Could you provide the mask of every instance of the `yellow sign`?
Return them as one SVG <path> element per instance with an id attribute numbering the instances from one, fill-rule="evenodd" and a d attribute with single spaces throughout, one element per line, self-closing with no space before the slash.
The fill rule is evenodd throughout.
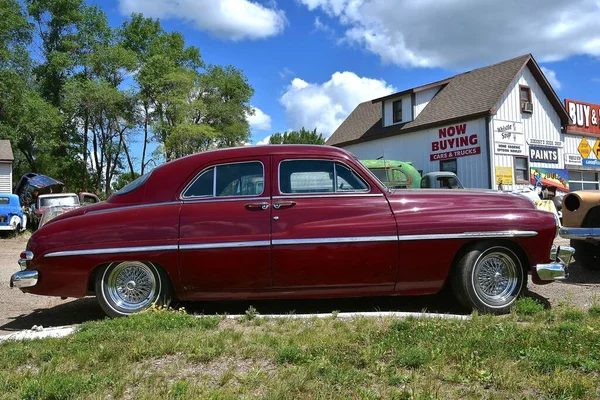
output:
<path id="1" fill-rule="evenodd" d="M 513 171 L 512 167 L 497 166 L 495 167 L 496 177 L 496 182 L 497 184 L 508 185 L 512 185 L 513 183 Z"/>
<path id="2" fill-rule="evenodd" d="M 597 159 L 600 159 L 600 139 L 597 139 L 594 146 L 593 145 L 593 150 L 595 154 Z"/>
<path id="3" fill-rule="evenodd" d="M 578 147 L 578 150 L 581 155 L 584 159 L 589 157 L 587 156 L 589 156 L 592 149 L 591 148 L 585 137 L 583 137 Z"/>

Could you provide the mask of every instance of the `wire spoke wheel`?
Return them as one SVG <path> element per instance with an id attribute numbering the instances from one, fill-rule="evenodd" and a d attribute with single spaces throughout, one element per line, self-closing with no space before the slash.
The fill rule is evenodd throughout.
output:
<path id="1" fill-rule="evenodd" d="M 140 311 L 148 307 L 156 300 L 160 285 L 156 273 L 149 266 L 144 263 L 137 261 L 130 261 L 120 263 L 113 268 L 107 270 L 108 274 L 105 273 L 104 284 L 104 294 L 109 303 L 120 312 L 127 314 Z"/>
<path id="2" fill-rule="evenodd" d="M 478 297 L 491 306 L 502 306 L 512 301 L 515 291 L 519 284 L 519 275 L 515 261 L 507 253 L 500 251 L 494 251 L 482 255 L 477 261 L 473 270 L 473 286 Z"/>

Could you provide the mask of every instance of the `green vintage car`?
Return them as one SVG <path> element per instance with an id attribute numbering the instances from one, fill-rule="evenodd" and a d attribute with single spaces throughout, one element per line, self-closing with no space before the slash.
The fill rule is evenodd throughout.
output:
<path id="1" fill-rule="evenodd" d="M 377 160 L 359 160 L 364 165 L 382 182 L 389 188 L 419 188 L 420 186 L 421 177 L 418 171 L 414 168 L 410 162 L 406 162 L 393 160 L 386 160 L 381 159 Z"/>

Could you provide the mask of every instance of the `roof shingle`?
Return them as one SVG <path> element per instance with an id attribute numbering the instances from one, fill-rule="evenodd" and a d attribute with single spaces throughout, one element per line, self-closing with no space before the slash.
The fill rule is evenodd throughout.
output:
<path id="1" fill-rule="evenodd" d="M 384 128 L 381 122 L 382 115 L 381 104 L 377 103 L 373 104 L 361 103 L 338 128 L 327 141 L 327 144 L 336 145 L 352 142 L 358 142 L 375 139 L 382 137 L 400 134 L 442 124 L 449 121 L 485 115 L 494 112 L 494 108 L 517 75 L 531 61 L 533 69 L 539 69 L 532 56 L 528 54 L 491 65 L 456 75 L 445 81 L 440 81 L 443 87 L 433 98 L 415 119 L 402 125 L 396 125 Z M 548 97 L 554 96 L 555 107 L 563 111 L 564 117 L 568 118 L 558 98 L 547 82 L 545 92 Z M 542 75 L 535 73 L 536 79 L 544 79 Z"/>
<path id="2" fill-rule="evenodd" d="M 0 140 L 0 161 L 13 161 L 14 159 L 11 144 L 9 140 Z"/>

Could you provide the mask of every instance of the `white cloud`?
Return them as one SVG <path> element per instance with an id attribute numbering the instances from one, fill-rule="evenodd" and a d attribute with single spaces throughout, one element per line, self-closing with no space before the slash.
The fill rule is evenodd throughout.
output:
<path id="1" fill-rule="evenodd" d="M 286 67 L 284 67 L 279 73 L 280 78 L 283 79 L 287 78 L 289 76 L 295 76 L 295 72 L 292 70 Z"/>
<path id="2" fill-rule="evenodd" d="M 556 72 L 555 71 L 548 68 L 542 66 L 541 69 L 547 79 L 553 87 L 555 89 L 561 89 L 561 83 L 556 76 Z"/>
<path id="3" fill-rule="evenodd" d="M 251 128 L 259 130 L 271 130 L 271 117 L 258 108 L 253 106 L 254 115 L 246 115 L 249 124 Z"/>
<path id="4" fill-rule="evenodd" d="M 142 13 L 147 17 L 166 19 L 173 18 L 193 22 L 198 29 L 207 31 L 218 37 L 231 40 L 254 39 L 261 39 L 277 35 L 283 31 L 286 23 L 285 13 L 274 6 L 269 7 L 250 0 L 119 0 L 119 10 L 124 16 L 135 12 Z"/>
<path id="5" fill-rule="evenodd" d="M 334 32 L 333 31 L 327 24 L 321 22 L 320 17 L 316 16 L 314 22 L 314 31 L 321 31 L 329 34 Z"/>
<path id="6" fill-rule="evenodd" d="M 335 72 L 327 82 L 321 83 L 309 83 L 299 78 L 294 78 L 280 100 L 285 109 L 287 118 L 293 130 L 303 127 L 311 130 L 315 128 L 326 137 L 330 136 L 357 105 L 361 102 L 386 95 L 397 90 L 383 80 L 360 77 L 352 72 Z"/>
<path id="7" fill-rule="evenodd" d="M 343 41 L 349 44 L 358 45 L 379 56 L 383 62 L 406 67 L 440 67 L 463 68 L 478 66 L 531 52 L 542 62 L 562 60 L 573 55 L 600 56 L 600 30 L 597 25 L 600 18 L 600 2 L 596 0 L 532 0 L 524 2 L 520 0 L 490 1 L 472 0 L 417 0 L 299 0 L 311 10 L 319 9 L 346 27 Z"/>
<path id="8" fill-rule="evenodd" d="M 256 145 L 265 145 L 269 144 L 269 141 L 272 135 L 268 135 L 263 139 L 256 143 Z"/>

